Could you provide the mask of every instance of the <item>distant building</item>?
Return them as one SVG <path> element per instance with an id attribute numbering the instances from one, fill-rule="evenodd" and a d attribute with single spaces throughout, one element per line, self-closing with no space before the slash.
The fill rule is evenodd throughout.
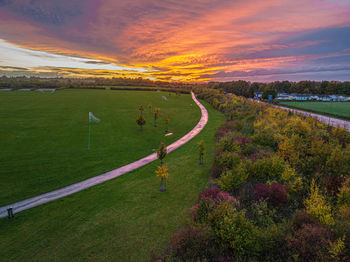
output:
<path id="1" fill-rule="evenodd" d="M 278 93 L 276 100 L 283 101 L 321 101 L 328 102 L 332 101 L 341 102 L 349 101 L 350 99 L 349 97 L 347 97 L 336 95 L 327 95 L 307 94 L 301 94 L 295 93 L 291 94 L 283 93 Z"/>
<path id="2" fill-rule="evenodd" d="M 262 98 L 262 92 L 255 92 L 254 99 L 257 100 L 261 100 Z"/>

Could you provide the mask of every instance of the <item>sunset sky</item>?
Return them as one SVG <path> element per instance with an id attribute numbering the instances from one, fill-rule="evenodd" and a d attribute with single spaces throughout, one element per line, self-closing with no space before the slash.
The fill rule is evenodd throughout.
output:
<path id="1" fill-rule="evenodd" d="M 350 0 L 168 0 L 135 0 L 131 1 L 117 0 L 0 0 L 0 75 L 16 76 L 21 75 L 76 77 L 96 76 L 101 77 L 140 77 L 171 81 L 228 81 L 241 79 L 255 81 L 290 80 L 350 80 Z"/>

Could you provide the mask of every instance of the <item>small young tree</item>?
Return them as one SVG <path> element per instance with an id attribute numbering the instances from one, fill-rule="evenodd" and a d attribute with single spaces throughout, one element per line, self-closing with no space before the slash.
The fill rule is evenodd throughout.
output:
<path id="1" fill-rule="evenodd" d="M 139 106 L 140 115 L 141 114 L 142 116 L 144 109 L 144 108 L 142 104 Z"/>
<path id="2" fill-rule="evenodd" d="M 143 125 L 147 124 L 146 123 L 146 120 L 143 116 L 141 113 L 136 120 L 136 122 L 140 127 L 141 132 L 143 129 Z"/>
<path id="3" fill-rule="evenodd" d="M 149 109 L 150 114 L 152 111 L 152 103 L 149 103 L 148 107 Z"/>
<path id="4" fill-rule="evenodd" d="M 165 131 L 167 134 L 168 130 L 169 120 L 168 115 L 166 115 L 165 121 L 166 129 Z"/>
<path id="5" fill-rule="evenodd" d="M 160 191 L 162 192 L 166 191 L 166 181 L 168 177 L 168 169 L 167 165 L 163 165 L 161 166 L 157 166 L 158 170 L 156 171 L 155 172 L 158 178 L 159 176 L 161 179 Z"/>
<path id="6" fill-rule="evenodd" d="M 197 143 L 197 145 L 199 153 L 199 164 L 202 165 L 203 163 L 203 158 L 205 151 L 205 146 L 204 141 L 201 140 L 201 141 Z"/>
<path id="7" fill-rule="evenodd" d="M 163 164 L 163 160 L 166 156 L 167 154 L 167 150 L 166 146 L 164 142 L 161 142 L 159 148 L 157 150 L 157 155 L 158 159 L 160 159 L 161 163 L 161 167 Z"/>
<path id="8" fill-rule="evenodd" d="M 159 108 L 155 108 L 154 113 L 154 127 L 157 127 L 157 120 L 159 116 L 159 113 L 160 109 Z"/>

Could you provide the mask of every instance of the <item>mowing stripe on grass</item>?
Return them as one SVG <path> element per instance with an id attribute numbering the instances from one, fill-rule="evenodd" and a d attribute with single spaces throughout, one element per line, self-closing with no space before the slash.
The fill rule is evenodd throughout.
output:
<path id="1" fill-rule="evenodd" d="M 7 217 L 7 209 L 12 208 L 14 214 L 24 210 L 49 202 L 75 193 L 96 185 L 115 178 L 124 174 L 132 171 L 153 161 L 157 160 L 157 155 L 158 154 L 154 153 L 141 159 L 119 168 L 106 173 L 71 185 L 60 189 L 56 190 L 34 197 L 21 201 L 11 204 L 6 206 L 0 207 L 0 217 Z M 206 109 L 196 98 L 192 91 L 192 97 L 193 101 L 197 104 L 201 111 L 201 119 L 193 129 L 188 133 L 184 136 L 167 147 L 168 154 L 169 153 L 180 147 L 188 142 L 198 134 L 204 128 L 208 121 L 208 113 Z"/>

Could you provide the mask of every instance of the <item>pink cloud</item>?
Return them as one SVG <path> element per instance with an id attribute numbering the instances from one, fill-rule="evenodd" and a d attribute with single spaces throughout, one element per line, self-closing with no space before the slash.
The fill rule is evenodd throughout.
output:
<path id="1" fill-rule="evenodd" d="M 158 68 L 170 75 L 180 72 L 187 74 L 192 67 L 193 76 L 200 78 L 200 74 L 209 73 L 244 70 L 285 68 L 296 65 L 296 60 L 300 66 L 307 59 L 305 54 L 284 55 L 279 57 L 253 58 L 255 53 L 268 54 L 270 50 L 295 50 L 319 44 L 323 41 L 299 41 L 287 43 L 283 40 L 304 32 L 326 28 L 350 25 L 350 2 L 321 0 L 297 0 L 293 1 L 273 0 L 258 1 L 254 0 L 237 1 L 221 0 L 176 1 L 172 0 L 152 0 L 118 1 L 113 0 L 97 1 L 83 1 L 65 0 L 57 4 L 41 0 L 35 1 L 43 12 L 41 20 L 36 16 L 31 16 L 31 12 L 18 11 L 18 5 L 24 5 L 24 11 L 28 1 L 16 0 L 12 6 L 0 8 L 0 15 L 5 23 L 0 23 L 0 38 L 31 48 L 86 57 L 103 59 L 129 66 L 148 67 Z M 74 8 L 79 10 L 70 14 L 65 11 Z M 194 68 L 207 68 L 200 70 Z M 56 14 L 57 10 L 63 10 Z"/>

